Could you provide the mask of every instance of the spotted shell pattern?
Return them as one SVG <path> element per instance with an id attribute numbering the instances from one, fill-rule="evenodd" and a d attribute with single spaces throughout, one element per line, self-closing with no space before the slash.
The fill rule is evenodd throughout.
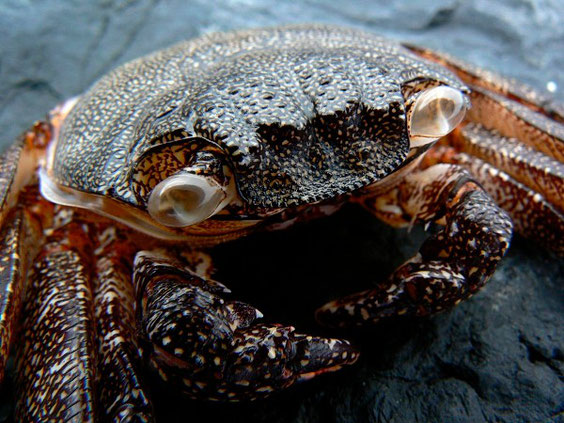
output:
<path id="1" fill-rule="evenodd" d="M 358 30 L 321 26 L 293 26 L 203 36 L 123 65 L 105 77 L 83 96 L 65 121 L 57 147 L 52 175 L 58 184 L 81 191 L 109 196 L 137 207 L 145 208 L 148 192 L 133 192 L 134 165 L 157 149 L 161 154 L 171 143 L 176 150 L 184 139 L 188 148 L 191 137 L 203 137 L 222 149 L 235 172 L 240 195 L 252 206 L 282 207 L 326 199 L 359 188 L 384 177 L 399 167 L 410 150 L 402 86 L 414 80 L 429 80 L 463 89 L 461 83 L 445 69 L 422 60 L 393 42 Z M 162 165 L 159 177 L 167 177 L 173 171 Z"/>

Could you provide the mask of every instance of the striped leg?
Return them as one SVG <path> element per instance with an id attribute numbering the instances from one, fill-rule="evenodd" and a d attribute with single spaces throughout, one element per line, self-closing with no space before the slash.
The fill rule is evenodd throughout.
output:
<path id="1" fill-rule="evenodd" d="M 454 163 L 468 170 L 492 197 L 498 205 L 508 212 L 514 224 L 515 230 L 522 235 L 537 242 L 564 257 L 564 216 L 560 208 L 555 205 L 561 203 L 564 190 L 564 165 L 558 162 L 544 163 L 550 159 L 542 155 L 543 168 L 531 167 L 517 176 L 522 180 L 526 180 L 527 184 L 521 182 L 505 172 L 485 161 L 467 153 L 460 152 L 450 146 L 439 146 L 429 152 L 425 163 Z M 500 151 L 504 151 L 509 146 L 516 146 L 521 150 L 525 149 L 524 145 L 505 140 L 504 146 L 500 146 Z M 499 141 L 501 137 L 488 133 L 488 139 Z M 464 128 L 463 132 L 475 128 L 469 126 Z M 534 165 L 535 161 L 531 160 L 526 165 Z M 479 130 L 480 135 L 486 135 L 483 130 Z M 532 160 L 534 154 L 525 156 Z M 534 186 L 536 190 L 530 187 Z"/>
<path id="2" fill-rule="evenodd" d="M 43 144 L 50 130 L 47 124 L 37 123 L 33 129 L 19 138 L 0 158 L 0 325 L 0 385 L 3 380 L 6 363 L 20 317 L 27 270 L 37 251 L 37 247 L 42 241 L 42 225 L 48 223 L 51 212 L 49 205 L 39 200 L 37 194 L 31 189 L 20 199 L 20 193 L 33 178 L 36 163 L 35 152 L 36 147 Z M 37 202 L 34 208 L 45 207 L 40 213 L 34 213 L 23 204 L 18 207 L 17 202 L 25 203 L 26 198 L 32 200 L 28 203 Z"/>
<path id="3" fill-rule="evenodd" d="M 133 310 L 134 298 L 131 276 L 134 251 L 133 243 L 113 227 L 102 228 L 84 221 L 70 209 L 59 208 L 54 215 L 53 223 L 47 231 L 46 242 L 37 256 L 31 269 L 23 313 L 22 341 L 16 351 L 16 392 L 18 401 L 15 414 L 18 421 L 93 421 L 154 422 L 152 407 L 146 394 L 137 367 L 139 360 L 134 327 L 135 322 Z M 40 212 L 45 214 L 45 206 Z"/>
<path id="4" fill-rule="evenodd" d="M 134 251 L 133 243 L 113 225 L 102 230 L 98 237 L 99 244 L 95 252 L 96 258 L 96 282 L 94 302 L 94 312 L 96 319 L 99 362 L 99 371 L 101 383 L 98 392 L 102 420 L 110 422 L 134 422 L 138 423 L 154 421 L 152 406 L 144 388 L 142 375 L 138 368 L 140 361 L 135 335 L 134 300 L 133 284 L 131 280 Z"/>
<path id="5" fill-rule="evenodd" d="M 55 226 L 34 262 L 30 275 L 23 315 L 24 319 L 21 336 L 22 342 L 17 345 L 16 364 L 16 392 L 18 400 L 15 413 L 16 421 L 70 421 L 93 422 L 96 416 L 95 387 L 96 368 L 95 325 L 92 314 L 92 292 L 88 257 L 91 257 L 91 247 L 88 234 L 81 223 L 72 221 L 68 210 L 62 210 L 55 217 Z"/>
<path id="6" fill-rule="evenodd" d="M 474 181 L 467 172 L 455 165 L 439 164 L 423 170 L 416 170 L 388 192 L 377 197 L 367 197 L 362 200 L 364 206 L 388 222 L 409 224 L 437 221 L 443 224 L 444 228 L 424 242 L 418 254 L 401 266 L 383 283 L 376 288 L 333 301 L 318 309 L 316 316 L 321 323 L 330 326 L 346 326 L 377 322 L 382 318 L 400 315 L 424 316 L 447 309 L 476 292 L 488 279 L 503 256 L 509 244 L 512 228 L 510 219 Z"/>
<path id="7" fill-rule="evenodd" d="M 36 251 L 32 246 L 41 244 L 42 238 L 41 227 L 28 212 L 22 209 L 18 209 L 9 216 L 1 234 L 0 265 L 0 384 L 3 379 L 6 363 L 21 311 L 25 286 L 27 270 Z"/>
<path id="8" fill-rule="evenodd" d="M 202 279 L 177 260 L 158 252 L 141 251 L 135 258 L 134 275 L 137 299 L 137 319 L 143 340 L 142 347 L 150 366 L 170 385 L 194 398 L 231 401 L 259 398 L 321 373 L 335 370 L 356 361 L 357 354 L 346 341 L 320 338 L 296 333 L 292 327 L 255 323 L 256 319 L 262 317 L 261 313 L 250 305 L 235 301 L 226 301 L 220 297 L 230 291 L 222 285 L 209 279 Z"/>

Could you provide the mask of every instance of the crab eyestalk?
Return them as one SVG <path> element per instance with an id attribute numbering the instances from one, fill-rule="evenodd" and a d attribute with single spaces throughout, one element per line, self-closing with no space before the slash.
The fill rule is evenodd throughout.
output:
<path id="1" fill-rule="evenodd" d="M 157 184 L 150 194 L 147 205 L 147 209 L 151 217 L 161 224 L 171 227 L 185 227 L 197 224 L 218 213 L 237 195 L 233 176 L 228 166 L 219 158 L 211 152 L 199 152 L 194 160 L 194 164 L 181 170 Z"/>
<path id="2" fill-rule="evenodd" d="M 462 92 L 456 89 L 445 86 L 439 86 L 421 92 L 410 106 L 408 122 L 409 122 L 410 148 L 419 147 L 437 140 L 451 132 L 463 119 L 469 106 L 468 101 Z"/>

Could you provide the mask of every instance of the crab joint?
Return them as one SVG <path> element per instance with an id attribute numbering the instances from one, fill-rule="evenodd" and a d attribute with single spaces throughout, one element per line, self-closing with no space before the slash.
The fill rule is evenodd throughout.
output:
<path id="1" fill-rule="evenodd" d="M 171 227 L 185 227 L 199 223 L 221 211 L 237 195 L 233 176 L 230 169 L 217 156 L 210 152 L 203 151 L 197 154 L 192 165 L 181 170 L 157 184 L 150 194 L 147 205 L 147 209 L 152 218 L 163 225 Z"/>

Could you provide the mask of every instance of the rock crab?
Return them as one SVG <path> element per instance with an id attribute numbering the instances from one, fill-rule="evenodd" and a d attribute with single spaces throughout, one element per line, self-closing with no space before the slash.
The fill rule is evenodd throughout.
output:
<path id="1" fill-rule="evenodd" d="M 17 420 L 91 421 L 96 418 L 152 421 L 151 407 L 138 368 L 143 361 L 168 383 L 192 397 L 220 400 L 257 399 L 300 380 L 353 363 L 359 354 L 345 341 L 299 334 L 291 327 L 255 322 L 262 314 L 248 304 L 225 299 L 228 289 L 211 278 L 212 264 L 202 249 L 260 230 L 275 230 L 333 212 L 346 202 L 356 202 L 395 227 L 435 221 L 445 226 L 422 245 L 420 252 L 375 288 L 330 303 L 317 310 L 318 321 L 329 326 L 363 325 L 399 315 L 428 315 L 448 308 L 477 291 L 488 280 L 509 244 L 513 225 L 522 233 L 563 253 L 563 108 L 529 89 L 445 56 L 412 46 L 402 46 L 361 31 L 325 26 L 296 26 L 211 35 L 177 45 L 117 68 L 82 96 L 55 109 L 47 122 L 38 123 L 4 154 L 0 163 L 2 246 L 0 321 L 0 379 L 12 344 L 16 353 Z M 14 342 L 18 326 L 22 342 Z"/>

